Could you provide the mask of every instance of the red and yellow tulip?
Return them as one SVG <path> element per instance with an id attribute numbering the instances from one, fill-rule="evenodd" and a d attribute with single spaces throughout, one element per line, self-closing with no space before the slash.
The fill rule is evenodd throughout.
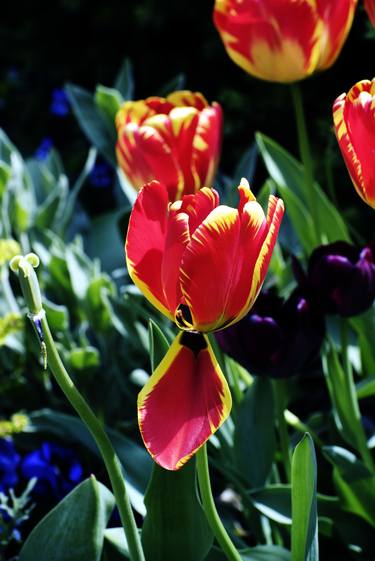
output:
<path id="1" fill-rule="evenodd" d="M 170 202 L 181 199 L 183 195 L 196 193 L 202 186 L 211 184 L 215 174 L 220 154 L 222 131 L 222 108 L 215 102 L 210 106 L 202 94 L 188 91 L 178 91 L 171 94 L 166 98 L 152 97 L 139 101 L 128 101 L 123 104 L 116 117 L 118 140 L 116 148 L 118 163 L 130 184 L 138 191 L 145 183 L 155 179 L 164 183 L 167 187 Z"/>
<path id="2" fill-rule="evenodd" d="M 262 286 L 277 237 L 284 209 L 283 202 L 274 196 L 270 196 L 267 217 L 252 193 L 246 180 L 242 180 L 239 189 L 239 204 L 237 210 L 220 204 L 217 192 L 204 186 L 196 195 L 185 195 L 181 201 L 169 203 L 167 187 L 156 180 L 144 186 L 137 198 L 130 218 L 126 244 L 127 265 L 131 278 L 152 304 L 177 324 L 181 330 L 165 357 L 139 395 L 138 410 L 140 428 L 146 446 L 156 461 L 166 469 L 179 469 L 221 424 L 229 414 L 231 403 L 229 388 L 212 351 L 206 333 L 221 329 L 238 321 L 249 311 Z"/>
<path id="3" fill-rule="evenodd" d="M 316 71 L 327 69 L 333 64 L 340 52 L 351 26 L 356 6 L 358 0 L 215 0 L 214 21 L 228 53 L 232 60 L 251 75 L 265 80 L 286 83 L 294 82 L 305 78 Z"/>
<path id="4" fill-rule="evenodd" d="M 365 0 L 364 2 L 364 6 L 370 20 L 373 26 L 375 27 L 375 0 Z"/>
<path id="5" fill-rule="evenodd" d="M 349 173 L 357 192 L 365 202 L 375 209 L 375 78 L 371 81 L 365 79 L 355 84 L 348 93 L 344 93 L 336 99 L 333 105 L 333 114 L 336 136 Z"/>

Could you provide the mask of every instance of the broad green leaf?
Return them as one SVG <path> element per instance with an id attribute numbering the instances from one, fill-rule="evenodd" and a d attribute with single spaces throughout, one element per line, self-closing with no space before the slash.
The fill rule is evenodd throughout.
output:
<path id="1" fill-rule="evenodd" d="M 309 199 L 308 186 L 305 180 L 303 166 L 283 148 L 274 141 L 262 134 L 258 133 L 256 139 L 261 154 L 270 176 L 274 179 L 279 188 L 284 186 L 284 191 L 283 196 L 285 196 L 285 189 L 291 190 L 304 206 L 307 207 Z M 339 240 L 351 241 L 347 227 L 339 212 L 330 201 L 319 185 L 315 182 L 314 187 L 314 196 L 316 208 L 316 212 L 319 218 L 319 228 L 324 238 L 321 240 L 327 243 Z M 319 240 L 314 240 L 316 245 Z"/>
<path id="2" fill-rule="evenodd" d="M 34 225 L 41 229 L 55 227 L 61 214 L 62 208 L 67 199 L 68 193 L 68 186 L 66 182 L 62 181 L 56 187 L 43 202 L 38 208 L 38 210 L 35 215 L 34 221 Z"/>
<path id="3" fill-rule="evenodd" d="M 56 304 L 50 301 L 44 296 L 43 299 L 43 306 L 46 312 L 48 321 L 52 332 L 59 331 L 67 331 L 69 327 L 69 314 L 68 310 L 65 306 Z"/>
<path id="4" fill-rule="evenodd" d="M 359 383 L 358 383 L 356 387 L 357 397 L 360 399 L 371 397 L 375 396 L 375 376 L 373 376 L 363 380 Z"/>
<path id="5" fill-rule="evenodd" d="M 76 246 L 71 245 L 67 246 L 65 251 L 66 263 L 73 291 L 75 295 L 79 300 L 83 300 L 86 296 L 89 285 L 91 280 L 90 275 L 91 271 L 88 270 L 87 264 L 87 258 Z"/>
<path id="6" fill-rule="evenodd" d="M 317 479 L 316 460 L 313 442 L 309 434 L 307 432 L 297 445 L 294 451 L 292 459 L 292 527 L 291 534 L 292 552 L 291 561 L 318 561 L 319 557 L 318 550 L 318 542 L 316 479 Z"/>
<path id="7" fill-rule="evenodd" d="M 9 165 L 4 162 L 0 160 L 0 202 L 7 185 L 8 181 L 11 175 L 11 169 Z"/>
<path id="8" fill-rule="evenodd" d="M 108 489 L 92 476 L 77 487 L 41 520 L 28 537 L 20 553 L 20 561 L 81 561 L 85 559 L 92 561 L 100 561 L 103 545 L 104 531 L 115 503 L 114 498 Z"/>
<path id="9" fill-rule="evenodd" d="M 314 235 L 313 221 L 311 216 L 304 203 L 295 193 L 288 188 L 282 185 L 278 185 L 278 190 L 282 199 L 284 200 L 288 216 L 292 224 L 300 242 L 306 253 L 310 254 L 316 246 L 316 241 Z"/>
<path id="10" fill-rule="evenodd" d="M 170 345 L 166 337 L 158 325 L 151 318 L 148 325 L 149 331 L 150 362 L 151 360 L 151 371 L 153 372 L 159 364 L 166 354 L 168 350 Z"/>
<path id="11" fill-rule="evenodd" d="M 123 528 L 109 528 L 105 530 L 104 534 L 104 538 L 103 555 L 104 553 L 103 561 L 121 561 L 130 559 L 130 556 L 126 539 Z"/>
<path id="12" fill-rule="evenodd" d="M 373 375 L 375 371 L 375 318 L 374 309 L 372 308 L 365 313 L 350 319 L 350 324 L 358 334 L 359 338 L 359 346 L 361 354 L 362 369 L 363 373 Z"/>
<path id="13" fill-rule="evenodd" d="M 239 550 L 242 561 L 290 561 L 290 552 L 281 547 L 272 545 L 261 545 L 256 547 Z M 227 558 L 222 551 L 215 547 L 213 547 L 204 561 L 227 561 Z"/>
<path id="14" fill-rule="evenodd" d="M 120 235 L 117 225 L 118 220 L 124 214 L 124 208 L 107 213 L 102 214 L 94 218 L 91 223 L 91 227 L 85 239 L 88 255 L 92 257 L 98 257 L 101 261 L 102 268 L 106 271 L 111 272 L 115 269 L 125 266 L 125 258 L 124 247 L 126 231 Z"/>
<path id="15" fill-rule="evenodd" d="M 263 514 L 272 520 L 281 524 L 289 525 L 292 523 L 291 496 L 291 485 L 279 485 L 270 485 L 260 489 L 256 489 L 249 492 L 249 497 L 256 509 Z M 318 515 L 327 518 L 334 518 L 339 510 L 339 499 L 335 497 L 319 494 L 317 495 L 318 507 Z"/>
<path id="16" fill-rule="evenodd" d="M 368 469 L 356 456 L 346 449 L 336 446 L 327 446 L 322 448 L 324 454 L 334 467 L 334 482 L 340 497 L 344 509 L 362 517 L 370 524 L 375 527 L 375 475 L 371 473 Z"/>
<path id="17" fill-rule="evenodd" d="M 115 118 L 117 113 L 120 108 L 123 101 L 121 94 L 115 89 L 105 87 L 99 84 L 96 88 L 94 99 L 96 104 L 103 115 L 106 121 L 108 129 L 112 137 L 114 142 L 116 142 L 117 136 L 116 128 L 115 123 Z"/>
<path id="18" fill-rule="evenodd" d="M 234 171 L 233 178 L 233 182 L 238 185 L 239 185 L 241 179 L 244 178 L 248 180 L 251 185 L 255 171 L 256 166 L 258 157 L 258 149 L 257 145 L 254 141 L 253 144 L 244 152 L 239 161 Z M 256 197 L 259 199 L 259 196 Z"/>
<path id="19" fill-rule="evenodd" d="M 125 101 L 133 99 L 134 95 L 134 83 L 132 65 L 130 59 L 125 58 L 118 74 L 115 81 L 114 88 L 119 91 Z"/>
<path id="20" fill-rule="evenodd" d="M 150 476 L 153 462 L 143 446 L 139 445 L 117 431 L 107 428 L 106 431 L 125 470 L 129 496 L 133 506 L 140 514 L 145 515 L 145 510 L 143 502 L 143 498 Z M 30 424 L 27 431 L 34 432 L 46 432 L 50 434 L 55 434 L 68 441 L 74 441 L 81 444 L 98 456 L 99 452 L 91 435 L 81 420 L 73 416 L 55 412 L 51 410 L 46 409 L 33 412 L 30 416 Z"/>
<path id="21" fill-rule="evenodd" d="M 142 531 L 142 542 L 147 560 L 158 561 L 203 561 L 211 547 L 213 542 L 213 536 L 198 498 L 196 484 L 195 459 L 193 458 L 181 469 L 177 471 L 168 471 L 155 464 L 145 498 L 147 512 Z"/>
<path id="22" fill-rule="evenodd" d="M 253 487 L 260 487 L 264 484 L 270 472 L 275 453 L 274 408 L 274 401 L 272 388 L 270 380 L 265 377 L 256 377 L 253 383 L 247 390 L 245 395 L 238 408 L 235 423 L 234 443 L 235 447 L 234 451 L 237 468 L 247 483 Z"/>
<path id="23" fill-rule="evenodd" d="M 88 139 L 111 164 L 116 166 L 116 159 L 114 151 L 114 147 L 113 138 L 108 129 L 105 119 L 95 103 L 93 94 L 73 84 L 67 84 L 65 88 L 74 113 L 80 126 Z"/>

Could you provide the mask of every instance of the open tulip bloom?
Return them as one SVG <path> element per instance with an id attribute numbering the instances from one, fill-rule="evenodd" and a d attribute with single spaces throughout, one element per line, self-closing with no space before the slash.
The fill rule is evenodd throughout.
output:
<path id="1" fill-rule="evenodd" d="M 319 70 L 325 70 L 333 64 L 340 52 L 351 26 L 356 6 L 358 0 L 215 0 L 214 21 L 229 55 L 236 64 L 255 77 L 276 82 L 288 83 L 300 80 Z"/>
<path id="2" fill-rule="evenodd" d="M 180 468 L 217 429 L 229 415 L 231 404 L 230 392 L 224 376 L 215 357 L 206 334 L 226 327 L 240 320 L 251 308 L 262 286 L 277 237 L 284 209 L 283 201 L 271 195 L 266 216 L 252 193 L 246 180 L 242 180 L 239 189 L 239 204 L 237 209 L 219 204 L 219 196 L 215 190 L 204 187 L 194 195 L 185 195 L 181 201 L 169 203 L 167 186 L 157 181 L 146 184 L 139 193 L 130 218 L 126 244 L 127 266 L 131 278 L 153 305 L 179 326 L 180 330 L 169 350 L 140 393 L 138 400 L 138 420 L 145 445 L 156 462 L 165 468 L 173 470 Z"/>
<path id="3" fill-rule="evenodd" d="M 138 190 L 146 183 L 154 179 L 161 181 L 167 186 L 170 201 L 180 200 L 183 195 L 197 192 L 202 186 L 211 184 L 215 175 L 221 148 L 222 124 L 222 110 L 218 103 L 209 104 L 202 94 L 188 91 L 177 91 L 164 98 L 154 96 L 141 101 L 128 101 L 123 104 L 116 117 L 116 123 L 118 138 L 116 149 L 119 165 L 131 185 Z"/>
<path id="4" fill-rule="evenodd" d="M 371 80 L 363 80 L 355 84 L 348 93 L 344 93 L 336 99 L 333 105 L 333 114 L 336 136 L 349 173 L 353 183 L 360 197 L 371 207 L 375 209 L 375 154 L 374 150 L 375 140 L 375 79 Z"/>

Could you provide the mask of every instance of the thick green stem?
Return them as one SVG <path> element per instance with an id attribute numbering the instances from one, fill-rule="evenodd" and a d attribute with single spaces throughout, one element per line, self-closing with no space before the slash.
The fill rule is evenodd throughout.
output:
<path id="1" fill-rule="evenodd" d="M 346 319 L 342 318 L 340 327 L 341 343 L 341 349 L 343 362 L 344 380 L 344 386 L 343 391 L 346 392 L 352 413 L 353 419 L 358 419 L 357 429 L 355 432 L 356 442 L 357 448 L 364 462 L 371 472 L 375 472 L 375 467 L 370 450 L 367 445 L 367 440 L 361 420 L 361 415 L 357 396 L 355 386 L 352 367 L 349 359 L 348 344 L 349 346 L 348 324 Z"/>
<path id="2" fill-rule="evenodd" d="M 272 382 L 274 393 L 275 404 L 277 424 L 284 467 L 287 482 L 290 483 L 291 479 L 291 451 L 287 423 L 285 417 L 286 402 L 285 395 L 285 381 L 273 379 Z"/>
<path id="3" fill-rule="evenodd" d="M 291 84 L 291 90 L 292 96 L 296 119 L 297 131 L 300 157 L 304 168 L 306 185 L 307 184 L 309 200 L 309 206 L 313 224 L 313 227 L 317 245 L 321 242 L 320 236 L 319 219 L 316 206 L 313 167 L 313 163 L 308 136 L 300 87 L 298 83 Z"/>
<path id="4" fill-rule="evenodd" d="M 39 284 L 33 268 L 37 267 L 39 260 L 35 254 L 30 254 L 25 257 L 17 256 L 11 261 L 11 267 L 14 272 L 18 272 L 22 290 L 27 305 L 30 311 L 29 315 L 39 339 L 45 363 L 45 367 L 49 366 L 59 386 L 92 435 L 101 454 L 107 470 L 127 540 L 131 561 L 145 561 L 138 531 L 128 496 L 125 481 L 120 462 L 107 435 L 98 419 L 88 404 L 75 386 L 64 366 L 56 349 L 42 305 Z"/>
<path id="5" fill-rule="evenodd" d="M 196 460 L 198 479 L 203 508 L 210 526 L 221 548 L 229 561 L 242 561 L 241 557 L 231 540 L 217 512 L 211 489 L 206 443 L 198 451 L 196 455 Z"/>

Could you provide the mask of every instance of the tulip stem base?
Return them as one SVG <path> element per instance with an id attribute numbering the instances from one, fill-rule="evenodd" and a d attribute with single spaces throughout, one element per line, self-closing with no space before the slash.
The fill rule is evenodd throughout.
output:
<path id="1" fill-rule="evenodd" d="M 207 519 L 217 541 L 229 561 L 242 561 L 240 556 L 229 536 L 217 512 L 211 488 L 206 444 L 204 444 L 198 451 L 196 455 L 196 462 L 199 486 L 202 503 Z"/>
<path id="2" fill-rule="evenodd" d="M 319 245 L 320 239 L 319 218 L 316 207 L 313 167 L 313 163 L 307 130 L 302 98 L 301 90 L 298 83 L 291 84 L 291 93 L 295 112 L 299 149 L 300 156 L 304 169 L 306 183 L 309 196 L 309 206 L 315 235 L 316 245 Z"/>

